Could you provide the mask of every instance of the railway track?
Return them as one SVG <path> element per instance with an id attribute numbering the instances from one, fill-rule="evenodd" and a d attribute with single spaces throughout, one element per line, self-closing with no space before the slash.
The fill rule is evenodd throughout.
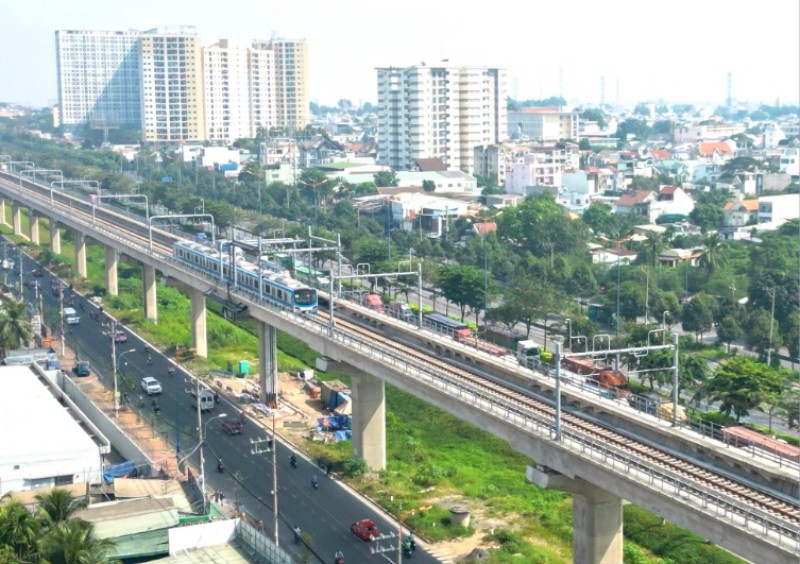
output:
<path id="1" fill-rule="evenodd" d="M 667 469 L 672 473 L 699 484 L 708 489 L 719 492 L 749 507 L 756 507 L 764 512 L 784 520 L 791 526 L 800 527 L 800 506 L 731 478 L 705 468 L 689 459 L 648 444 L 562 409 L 562 425 L 617 448 L 649 463 Z M 409 358 L 433 367 L 438 371 L 501 398 L 523 410 L 551 420 L 555 420 L 555 408 L 550 402 L 536 398 L 499 383 L 454 366 L 448 362 L 432 356 L 430 352 L 401 344 L 354 323 L 338 318 L 335 323 L 338 328 L 397 350 Z M 321 321 L 327 321 L 328 313 L 320 312 Z"/>
<path id="2" fill-rule="evenodd" d="M 703 466 L 689 459 L 646 443 L 568 411 L 562 411 L 562 424 L 566 433 L 579 434 L 597 444 L 608 445 L 643 463 L 640 467 L 647 465 L 659 468 L 696 486 L 694 492 L 712 492 L 729 502 L 729 509 L 732 513 L 747 516 L 752 512 L 758 511 L 773 518 L 766 526 L 777 529 L 797 543 L 800 529 L 800 505 Z M 374 343 L 427 367 L 431 367 L 455 381 L 499 399 L 520 412 L 548 421 L 554 421 L 555 410 L 551 402 L 535 398 L 516 389 L 457 367 L 424 351 L 403 344 L 338 317 L 335 326 L 357 337 Z M 126 237 L 129 243 L 143 247 L 150 244 L 150 231 L 140 218 L 132 218 L 105 206 L 96 206 L 94 210 L 94 225 L 100 229 Z M 54 191 L 51 205 L 72 216 L 78 211 L 87 220 L 92 217 L 92 204 Z M 154 228 L 152 232 L 153 252 L 171 257 L 172 243 L 180 237 Z M 26 188 L 36 191 L 37 198 L 51 204 L 50 190 L 26 181 Z M 0 173 L 0 178 L 15 187 L 16 178 Z M 321 311 L 317 322 L 324 325 L 327 315 Z"/>

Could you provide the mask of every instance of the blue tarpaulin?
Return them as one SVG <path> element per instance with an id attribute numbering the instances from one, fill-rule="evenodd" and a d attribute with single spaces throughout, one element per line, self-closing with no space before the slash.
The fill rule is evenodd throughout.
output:
<path id="1" fill-rule="evenodd" d="M 341 430 L 333 433 L 333 435 L 338 441 L 349 440 L 351 439 L 352 435 L 352 431 L 350 430 Z"/>
<path id="2" fill-rule="evenodd" d="M 116 478 L 126 477 L 136 470 L 136 466 L 134 462 L 129 461 L 117 465 L 106 467 L 103 474 L 104 481 L 111 483 Z"/>
<path id="3" fill-rule="evenodd" d="M 328 430 L 336 430 L 350 427 L 350 420 L 349 416 L 343 415 L 337 415 L 328 417 L 318 418 L 317 423 L 318 427 Z"/>

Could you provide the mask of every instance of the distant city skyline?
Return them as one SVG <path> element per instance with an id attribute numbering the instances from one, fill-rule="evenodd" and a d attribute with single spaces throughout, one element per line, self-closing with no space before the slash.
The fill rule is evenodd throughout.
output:
<path id="1" fill-rule="evenodd" d="M 222 39 L 257 40 L 275 36 L 307 40 L 310 60 L 310 99 L 321 105 L 334 105 L 342 98 L 357 104 L 377 102 L 377 67 L 443 64 L 506 68 L 508 96 L 520 100 L 562 96 L 569 102 L 598 105 L 604 80 L 605 103 L 665 102 L 715 106 L 726 103 L 729 72 L 733 102 L 800 105 L 800 3 L 795 0 L 775 0 L 731 6 L 730 2 L 715 0 L 696 2 L 681 0 L 655 8 L 630 0 L 599 3 L 588 0 L 570 0 L 540 6 L 501 0 L 473 15 L 446 4 L 408 0 L 400 11 L 384 13 L 365 0 L 343 0 L 333 3 L 310 0 L 292 2 L 228 0 L 212 10 L 199 10 L 196 2 L 141 0 L 111 4 L 100 0 L 31 0 L 4 6 L 0 32 L 0 101 L 39 107 L 57 103 L 55 35 L 56 29 L 145 30 L 164 25 L 194 25 L 204 46 Z"/>

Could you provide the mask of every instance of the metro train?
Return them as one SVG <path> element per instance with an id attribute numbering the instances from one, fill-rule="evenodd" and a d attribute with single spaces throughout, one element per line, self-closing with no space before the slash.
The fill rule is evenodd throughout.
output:
<path id="1" fill-rule="evenodd" d="M 233 262 L 235 266 L 231 268 L 231 254 L 216 250 L 212 247 L 197 242 L 179 241 L 173 244 L 173 257 L 193 268 L 198 269 L 215 276 L 220 276 L 220 263 L 222 263 L 222 278 L 229 282 L 234 280 L 232 270 L 235 274 L 235 284 L 255 294 L 259 294 L 259 279 L 261 283 L 261 292 L 264 298 L 302 313 L 318 313 L 318 295 L 316 290 L 292 278 L 283 272 L 260 271 L 258 266 L 246 260 L 243 255 L 234 254 Z"/>

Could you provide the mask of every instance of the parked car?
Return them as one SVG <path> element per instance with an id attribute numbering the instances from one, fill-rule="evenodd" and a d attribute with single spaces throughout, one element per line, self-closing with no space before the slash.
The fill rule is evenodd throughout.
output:
<path id="1" fill-rule="evenodd" d="M 73 367 L 73 371 L 76 376 L 90 376 L 90 363 L 87 361 L 80 361 Z"/>
<path id="2" fill-rule="evenodd" d="M 152 377 L 145 377 L 141 379 L 140 385 L 143 392 L 150 396 L 160 394 L 162 393 L 162 387 L 159 381 Z"/>
<path id="3" fill-rule="evenodd" d="M 226 434 L 233 435 L 241 434 L 243 429 L 243 425 L 241 421 L 235 418 L 227 418 L 223 420 L 222 426 L 223 430 Z"/>
<path id="4" fill-rule="evenodd" d="M 352 524 L 350 529 L 353 534 L 362 540 L 367 541 L 372 541 L 381 536 L 376 524 L 371 520 L 367 519 L 363 519 Z"/>

